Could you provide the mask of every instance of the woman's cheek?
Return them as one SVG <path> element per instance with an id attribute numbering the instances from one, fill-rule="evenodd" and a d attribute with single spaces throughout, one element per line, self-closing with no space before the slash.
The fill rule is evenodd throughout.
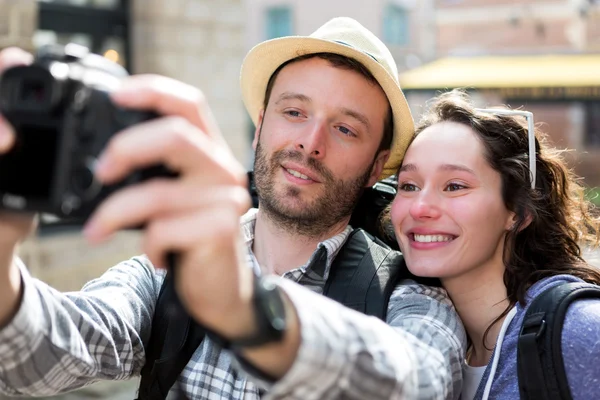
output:
<path id="1" fill-rule="evenodd" d="M 390 215 L 391 221 L 395 231 L 398 232 L 401 223 L 405 217 L 407 208 L 407 204 L 406 200 L 401 198 L 402 197 L 397 196 L 394 200 L 391 206 Z"/>

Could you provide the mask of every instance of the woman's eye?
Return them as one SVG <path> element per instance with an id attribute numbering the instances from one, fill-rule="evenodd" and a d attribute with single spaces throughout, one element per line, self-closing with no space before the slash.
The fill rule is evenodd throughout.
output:
<path id="1" fill-rule="evenodd" d="M 399 190 L 407 192 L 413 192 L 418 190 L 417 186 L 412 184 L 406 183 L 402 184 L 401 183 L 398 187 Z"/>
<path id="2" fill-rule="evenodd" d="M 456 191 L 467 188 L 465 186 L 457 183 L 451 183 L 447 185 L 446 190 L 447 191 Z"/>

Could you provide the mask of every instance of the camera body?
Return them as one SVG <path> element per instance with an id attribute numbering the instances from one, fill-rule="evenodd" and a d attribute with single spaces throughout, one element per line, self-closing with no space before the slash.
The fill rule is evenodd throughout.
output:
<path id="1" fill-rule="evenodd" d="M 71 44 L 65 46 L 50 46 L 40 49 L 32 65 L 14 67 L 5 71 L 0 80 L 0 112 L 14 128 L 16 133 L 16 143 L 11 151 L 0 156 L 0 207 L 10 210 L 48 213 L 63 219 L 81 221 L 85 220 L 102 200 L 119 188 L 158 176 L 172 176 L 163 166 L 155 166 L 137 171 L 122 181 L 111 185 L 103 185 L 94 178 L 94 167 L 100 154 L 114 134 L 127 127 L 157 117 L 156 113 L 122 109 L 112 102 L 109 95 L 128 74 L 124 68 L 99 55 L 90 53 L 85 47 Z"/>

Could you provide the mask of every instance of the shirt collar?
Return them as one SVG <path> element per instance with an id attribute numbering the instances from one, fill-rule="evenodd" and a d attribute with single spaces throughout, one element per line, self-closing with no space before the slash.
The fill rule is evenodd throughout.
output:
<path id="1" fill-rule="evenodd" d="M 316 268 L 311 272 L 315 273 L 326 282 L 329 275 L 332 263 L 338 253 L 352 231 L 352 228 L 349 224 L 342 232 L 330 238 L 318 243 L 316 250 L 305 264 L 297 268 L 307 274 L 307 267 L 313 265 L 312 261 L 317 257 L 321 257 L 326 256 L 326 261 L 324 267 L 319 268 L 320 263 L 315 263 Z M 248 251 L 253 257 L 252 247 L 254 240 L 254 234 L 258 209 L 252 207 L 241 219 L 241 223 L 245 242 L 248 247 Z M 254 265 L 258 265 L 257 261 Z"/>

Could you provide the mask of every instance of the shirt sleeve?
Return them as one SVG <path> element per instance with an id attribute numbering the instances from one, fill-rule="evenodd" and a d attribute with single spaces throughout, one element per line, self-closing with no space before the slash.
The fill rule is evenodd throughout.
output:
<path id="1" fill-rule="evenodd" d="M 103 379 L 119 380 L 129 378 L 140 371 L 144 362 L 144 342 L 148 340 L 151 329 L 151 321 L 163 276 L 156 273 L 148 260 L 142 257 L 135 257 L 108 270 L 103 276 L 87 283 L 80 292 L 61 293 L 42 282 L 31 277 L 21 263 L 23 296 L 19 309 L 11 322 L 0 331 L 0 393 L 15 396 L 23 395 L 34 396 L 50 395 L 79 388 Z"/>
<path id="2" fill-rule="evenodd" d="M 582 299 L 574 301 L 568 308 L 563 327 L 561 342 L 562 344 L 563 360 L 567 377 L 573 400 L 584 400 L 597 398 L 600 381 L 600 365 L 598 361 L 600 357 L 600 299 Z"/>
<path id="3" fill-rule="evenodd" d="M 466 345 L 466 334 L 457 314 L 445 291 L 440 288 L 433 288 L 417 284 L 411 281 L 403 281 L 393 292 L 388 307 L 387 323 L 347 308 L 323 296 L 314 293 L 288 280 L 279 279 L 278 283 L 290 298 L 297 311 L 301 328 L 301 343 L 297 357 L 288 373 L 275 384 L 270 384 L 255 370 L 240 362 L 245 371 L 268 390 L 268 399 L 337 399 L 342 398 L 365 399 L 458 399 L 462 385 L 462 362 Z"/>

